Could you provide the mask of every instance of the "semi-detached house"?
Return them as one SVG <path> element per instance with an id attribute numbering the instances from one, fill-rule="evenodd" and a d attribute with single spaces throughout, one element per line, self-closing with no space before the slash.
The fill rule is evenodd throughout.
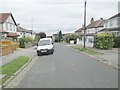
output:
<path id="1" fill-rule="evenodd" d="M 86 26 L 86 41 L 85 39 L 86 43 L 86 46 L 91 47 L 93 47 L 94 35 L 97 34 L 100 30 L 104 28 L 104 23 L 105 25 L 106 20 L 105 20 L 102 18 L 101 18 L 98 20 L 94 21 L 94 18 L 91 18 L 90 23 L 90 24 Z M 80 40 L 77 39 L 77 42 L 80 42 L 76 44 L 80 44 L 84 45 L 83 41 L 84 43 L 84 28 L 81 28 L 77 30 L 74 32 L 81 36 L 82 37 L 78 39 Z"/>
<path id="2" fill-rule="evenodd" d="M 118 36 L 120 36 L 120 13 L 119 13 L 115 15 L 111 17 L 110 17 L 104 25 L 104 28 L 98 32 L 100 33 L 104 32 L 109 33 L 115 33 L 113 34 L 117 37 Z"/>
<path id="3" fill-rule="evenodd" d="M 17 26 L 16 22 L 12 14 L 13 13 L 0 13 L 0 34 L 3 39 L 5 38 L 9 38 L 13 40 L 18 36 L 16 32 L 17 32 L 16 28 Z"/>

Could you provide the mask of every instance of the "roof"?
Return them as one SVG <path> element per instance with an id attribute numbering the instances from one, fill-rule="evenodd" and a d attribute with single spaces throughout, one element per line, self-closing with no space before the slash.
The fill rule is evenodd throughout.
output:
<path id="1" fill-rule="evenodd" d="M 28 30 L 24 28 L 20 27 L 17 27 L 17 32 L 21 32 L 32 33 L 32 30 Z"/>
<path id="2" fill-rule="evenodd" d="M 18 36 L 20 36 L 15 33 L 10 33 L 10 32 L 6 35 L 9 37 L 13 37 L 16 36 L 14 37 Z"/>
<path id="3" fill-rule="evenodd" d="M 0 22 L 4 23 L 7 19 L 10 15 L 11 16 L 15 24 L 16 25 L 17 25 L 13 16 L 12 13 L 0 13 L 0 19 L 1 21 Z"/>
<path id="4" fill-rule="evenodd" d="M 103 27 L 105 22 L 108 20 L 96 20 L 98 21 L 94 21 L 87 26 L 86 25 L 87 30 L 88 28 L 92 28 Z"/>
<path id="5" fill-rule="evenodd" d="M 82 30 L 85 30 L 83 28 L 80 28 L 74 32 L 82 32 Z"/>
<path id="6" fill-rule="evenodd" d="M 109 18 L 110 19 L 118 17 L 120 17 L 120 13 L 117 14 Z"/>

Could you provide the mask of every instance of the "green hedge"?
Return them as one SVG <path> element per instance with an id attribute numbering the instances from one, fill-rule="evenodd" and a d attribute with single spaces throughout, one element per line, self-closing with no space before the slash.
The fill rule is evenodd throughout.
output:
<path id="1" fill-rule="evenodd" d="M 25 48 L 25 38 L 20 38 L 19 41 L 19 47 L 21 48 Z"/>
<path id="2" fill-rule="evenodd" d="M 120 48 L 120 36 L 116 37 L 114 37 L 114 43 L 115 43 L 113 47 L 116 48 Z"/>
<path id="3" fill-rule="evenodd" d="M 70 43 L 70 40 L 74 40 L 75 45 L 77 41 L 76 40 L 79 36 L 77 34 L 73 33 L 74 34 L 68 34 L 64 36 L 64 40 L 68 43 Z"/>
<path id="4" fill-rule="evenodd" d="M 107 49 L 112 49 L 114 44 L 114 39 L 112 34 L 104 33 L 99 33 L 101 34 L 94 35 L 94 46 L 95 48 L 104 49 L 109 50 Z"/>
<path id="5" fill-rule="evenodd" d="M 31 36 L 27 36 L 29 37 L 24 37 L 19 39 L 19 47 L 21 48 L 25 48 L 25 43 L 32 42 L 33 41 Z"/>

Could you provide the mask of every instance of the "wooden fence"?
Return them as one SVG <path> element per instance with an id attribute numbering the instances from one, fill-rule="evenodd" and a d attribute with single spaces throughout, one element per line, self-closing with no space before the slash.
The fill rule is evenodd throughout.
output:
<path id="1" fill-rule="evenodd" d="M 0 45 L 1 45 L 0 52 L 0 56 L 6 55 L 14 52 L 19 46 L 19 44 L 17 43 L 11 43 L 8 41 L 9 42 L 5 41 L 7 42 L 1 42 Z"/>

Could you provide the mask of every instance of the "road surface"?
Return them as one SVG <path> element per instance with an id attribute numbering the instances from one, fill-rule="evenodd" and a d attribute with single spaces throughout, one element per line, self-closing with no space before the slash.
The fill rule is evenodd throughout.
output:
<path id="1" fill-rule="evenodd" d="M 34 64 L 31 68 L 27 73 L 23 80 L 20 82 L 16 88 L 117 88 L 118 86 L 118 71 L 109 66 L 95 60 L 83 54 L 61 44 L 55 44 L 55 51 L 53 55 L 36 56 L 37 58 L 36 62 Z"/>

